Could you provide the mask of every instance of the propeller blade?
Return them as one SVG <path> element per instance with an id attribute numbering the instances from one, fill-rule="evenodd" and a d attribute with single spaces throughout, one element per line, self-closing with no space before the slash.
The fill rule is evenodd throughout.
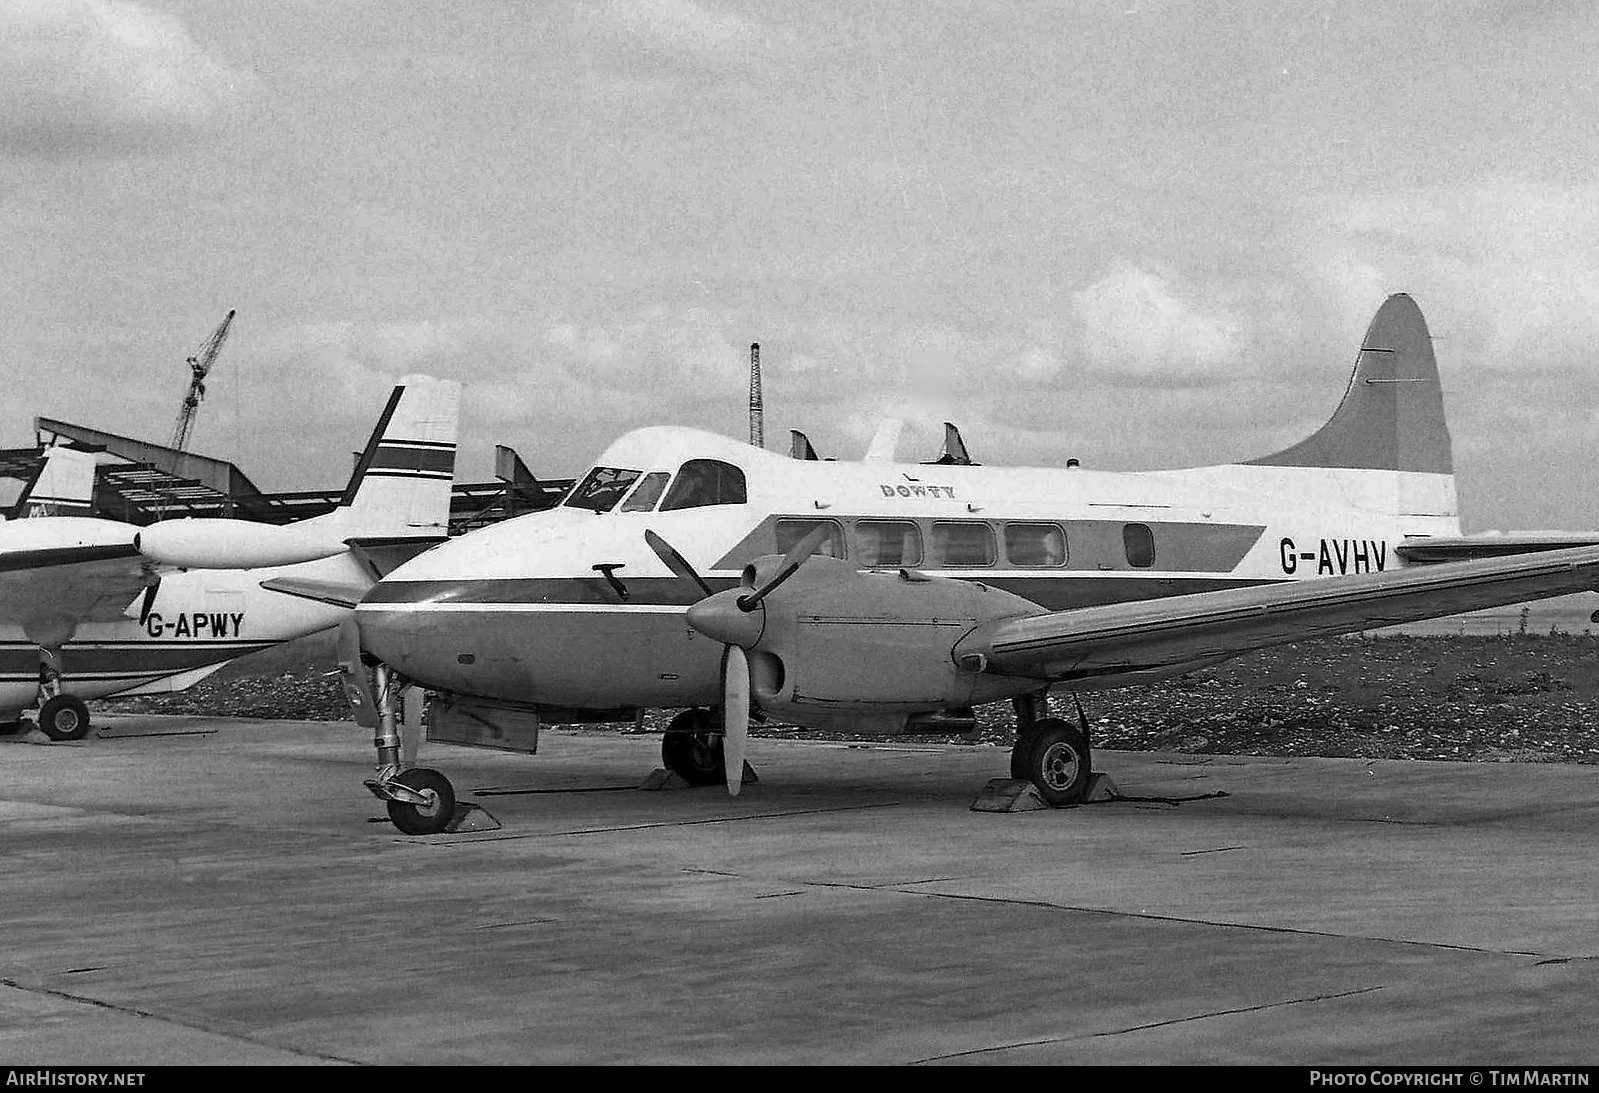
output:
<path id="1" fill-rule="evenodd" d="M 784 557 L 778 567 L 764 585 L 745 595 L 739 597 L 736 602 L 740 610 L 750 613 L 775 589 L 792 576 L 830 534 L 831 529 L 825 524 L 819 526 L 792 548 Z"/>
<path id="2" fill-rule="evenodd" d="M 724 651 L 723 668 L 724 768 L 729 796 L 740 795 L 750 711 L 750 676 L 747 656 L 741 647 L 727 644 Z"/>
<path id="3" fill-rule="evenodd" d="M 713 591 L 686 559 L 660 536 L 650 530 L 646 530 L 644 536 L 648 545 L 671 571 L 677 576 L 690 580 L 697 585 L 705 596 L 713 595 Z"/>
<path id="4" fill-rule="evenodd" d="M 154 576 L 146 587 L 142 596 L 140 607 L 139 622 L 142 626 L 146 623 L 153 607 L 160 585 L 160 576 Z"/>

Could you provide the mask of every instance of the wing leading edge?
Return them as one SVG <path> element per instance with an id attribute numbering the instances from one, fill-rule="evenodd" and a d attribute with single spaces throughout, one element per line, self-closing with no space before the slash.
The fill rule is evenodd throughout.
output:
<path id="1" fill-rule="evenodd" d="M 954 648 L 955 661 L 1001 674 L 1063 680 L 1158 670 L 1222 659 L 1263 647 L 1381 627 L 1592 589 L 1599 585 L 1599 545 L 1500 559 L 1443 563 L 1365 575 L 1321 579 L 1185 595 L 1127 604 L 1106 605 L 985 623 L 967 635 Z"/>

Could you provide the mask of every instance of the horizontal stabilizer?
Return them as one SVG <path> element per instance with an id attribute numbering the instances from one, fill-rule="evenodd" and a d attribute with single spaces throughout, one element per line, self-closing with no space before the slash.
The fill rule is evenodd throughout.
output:
<path id="1" fill-rule="evenodd" d="M 260 582 L 261 587 L 268 590 L 340 607 L 354 608 L 372 587 L 370 583 L 327 581 L 287 577 L 277 577 Z"/>
<path id="2" fill-rule="evenodd" d="M 1409 563 L 1437 563 L 1499 557 L 1582 546 L 1599 545 L 1599 532 L 1577 533 L 1555 532 L 1540 532 L 1451 537 L 1432 537 L 1412 539 L 1397 546 L 1395 552 Z"/>

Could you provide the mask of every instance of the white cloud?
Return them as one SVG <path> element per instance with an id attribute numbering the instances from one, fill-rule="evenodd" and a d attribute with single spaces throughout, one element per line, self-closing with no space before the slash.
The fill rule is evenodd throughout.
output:
<path id="1" fill-rule="evenodd" d="M 1097 369 L 1140 379 L 1159 379 L 1177 383 L 1203 378 L 1238 365 L 1244 324 L 1222 306 L 1191 303 L 1168 275 L 1152 272 L 1126 262 L 1117 262 L 1103 278 L 1073 296 L 1073 310 L 1080 327 L 1081 349 L 1087 364 Z"/>
<path id="2" fill-rule="evenodd" d="M 125 0 L 3 0 L 0 4 L 0 149 L 42 158 L 115 154 L 159 150 L 182 144 L 212 129 L 236 103 L 250 78 L 213 60 L 195 43 L 177 17 Z"/>
<path id="3" fill-rule="evenodd" d="M 1563 186 L 1503 180 L 1467 188 L 1420 190 L 1334 200 L 1322 206 L 1305 231 L 1312 265 L 1352 312 L 1367 312 L 1390 291 L 1412 291 L 1451 354 L 1493 371 L 1587 365 L 1594 345 L 1599 343 L 1599 185 Z"/>
<path id="4" fill-rule="evenodd" d="M 609 3 L 590 5 L 588 11 L 646 47 L 673 53 L 687 53 L 713 60 L 730 59 L 758 44 L 761 35 L 753 23 L 738 16 L 689 0 L 613 0 Z"/>

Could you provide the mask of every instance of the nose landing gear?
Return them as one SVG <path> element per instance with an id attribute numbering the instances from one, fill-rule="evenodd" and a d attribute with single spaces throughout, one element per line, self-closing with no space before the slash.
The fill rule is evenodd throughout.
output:
<path id="1" fill-rule="evenodd" d="M 398 830 L 409 835 L 437 834 L 448 830 L 456 820 L 457 808 L 454 790 L 448 778 L 434 769 L 404 766 L 402 760 L 414 760 L 421 733 L 421 692 L 416 690 L 401 717 L 401 682 L 387 665 L 378 664 L 373 671 L 374 687 L 366 688 L 364 669 L 357 656 L 351 663 L 341 654 L 341 668 L 357 719 L 375 729 L 374 742 L 378 752 L 379 764 L 376 777 L 363 782 L 367 789 L 386 804 L 389 818 Z M 402 740 L 402 722 L 406 738 Z"/>

